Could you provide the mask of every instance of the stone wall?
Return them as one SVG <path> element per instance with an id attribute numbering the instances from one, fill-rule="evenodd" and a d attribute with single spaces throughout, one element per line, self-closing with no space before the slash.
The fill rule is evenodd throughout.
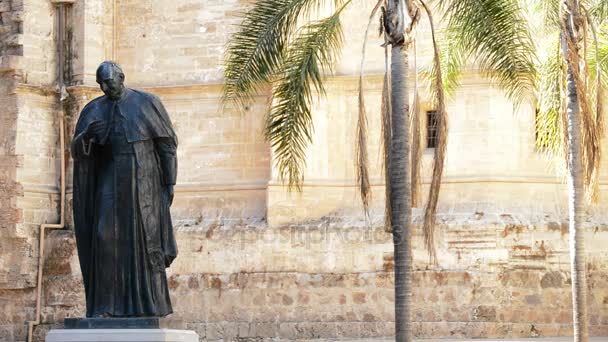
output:
<path id="1" fill-rule="evenodd" d="M 57 109 L 55 91 L 48 86 L 55 80 L 54 63 L 54 25 L 53 6 L 50 1 L 34 0 L 0 0 L 0 122 L 0 236 L 0 308 L 0 340 L 23 340 L 26 333 L 26 321 L 34 318 L 38 259 L 38 233 L 41 223 L 58 221 L 58 188 L 59 162 Z"/>
<path id="2" fill-rule="evenodd" d="M 35 300 L 38 263 L 38 244 L 39 228 L 42 223 L 57 222 L 58 214 L 59 198 L 56 185 L 59 167 L 58 158 L 58 123 L 56 122 L 55 97 L 54 93 L 17 84 L 9 93 L 13 99 L 13 107 L 5 106 L 9 111 L 3 113 L 3 128 L 11 129 L 5 136 L 6 147 L 2 167 L 3 178 L 1 226 L 2 232 L 0 266 L 0 306 L 4 309 L 0 310 L 0 339 L 13 340 L 21 340 L 25 334 L 25 321 L 33 319 L 36 304 Z M 13 124 L 9 125 L 9 113 L 15 113 Z M 18 111 L 10 112 L 17 107 Z"/>
<path id="3" fill-rule="evenodd" d="M 257 115 L 266 108 L 267 98 L 261 95 L 248 113 L 242 114 L 228 108 L 220 110 L 219 101 L 221 94 L 221 87 L 216 85 L 184 86 L 169 87 L 139 88 L 158 95 L 170 114 L 179 141 L 178 150 L 178 183 L 175 190 L 177 194 L 172 213 L 175 219 L 193 223 L 205 221 L 228 220 L 260 221 L 266 218 L 266 190 L 270 172 L 270 150 L 262 135 L 263 116 Z M 80 111 L 85 104 L 101 94 L 97 87 L 76 86 L 68 88 L 72 96 L 69 136 L 71 136 Z"/>
<path id="4" fill-rule="evenodd" d="M 91 85 L 95 84 L 95 72 L 97 67 L 101 61 L 113 59 L 114 51 L 114 42 L 113 37 L 114 33 L 112 0 L 98 0 L 94 1 L 76 1 L 72 6 L 72 46 L 73 54 L 71 58 L 73 73 L 71 84 L 82 84 Z"/>
<path id="5" fill-rule="evenodd" d="M 335 75 L 327 79 L 327 95 L 314 105 L 314 141 L 308 150 L 303 193 L 289 192 L 278 182 L 276 170 L 271 163 L 272 153 L 261 132 L 269 99 L 267 87 L 244 114 L 220 105 L 223 55 L 228 37 L 251 0 L 163 1 L 141 0 L 110 0 L 76 1 L 72 6 L 70 52 L 71 74 L 67 115 L 68 138 L 82 106 L 100 94 L 95 83 L 95 69 L 102 60 L 115 58 L 127 73 L 127 85 L 159 95 L 169 112 L 179 138 L 179 173 L 173 210 L 180 255 L 169 271 L 175 312 L 170 324 L 196 330 L 203 339 L 216 340 L 283 338 L 389 337 L 393 330 L 392 240 L 381 228 L 384 192 L 379 153 L 379 103 L 384 55 L 377 39 L 369 39 L 365 84 L 370 133 L 369 146 L 374 197 L 369 228 L 362 213 L 354 182 L 354 137 L 356 118 L 358 58 L 371 0 L 355 0 L 344 16 L 345 47 Z M 414 330 L 417 337 L 523 337 L 569 335 L 571 331 L 566 198 L 566 188 L 549 160 L 534 148 L 534 112 L 527 107 L 514 107 L 494 85 L 471 70 L 447 108 L 450 116 L 448 156 L 440 200 L 437 239 L 438 265 L 428 265 L 418 229 L 415 234 Z M 59 168 L 58 117 L 61 113 L 54 86 L 56 23 L 53 5 L 47 0 L 0 0 L 0 85 L 0 308 L 0 341 L 24 341 L 27 321 L 34 319 L 39 225 L 58 221 Z M 66 230 L 50 232 L 45 255 L 42 325 L 35 329 L 35 340 L 42 340 L 47 329 L 60 326 L 62 318 L 82 316 L 84 301 L 70 214 Z M 606 224 L 608 161 L 604 160 L 601 182 L 601 202 L 588 208 L 587 232 L 591 322 L 593 335 L 608 335 L 608 266 L 604 247 L 608 239 Z M 427 185 L 432 150 L 426 150 L 423 165 Z M 428 62 L 428 40 L 420 45 L 420 60 Z M 434 109 L 423 92 L 423 110 Z M 414 209 L 415 221 L 420 222 L 421 208 Z M 420 37 L 428 36 L 427 27 L 421 26 Z M 71 197 L 68 185 L 67 210 L 71 210 Z"/>
<path id="6" fill-rule="evenodd" d="M 23 54 L 23 49 L 22 44 L 20 41 L 20 33 L 22 33 L 22 25 L 21 27 L 22 18 L 23 0 L 4 0 L 0 2 L 0 58 L 7 56 L 19 56 Z"/>
<path id="7" fill-rule="evenodd" d="M 202 340 L 248 340 L 381 337 L 392 337 L 394 323 L 392 238 L 376 223 L 370 228 L 359 223 L 326 219 L 315 224 L 283 226 L 214 224 L 206 225 L 180 225 L 176 231 L 181 254 L 169 271 L 169 282 L 175 311 L 170 320 L 170 325 L 196 330 Z M 548 221 L 525 224 L 517 217 L 469 212 L 457 216 L 442 215 L 439 233 L 439 253 L 444 259 L 438 266 L 428 265 L 425 250 L 416 247 L 413 280 L 413 331 L 416 338 L 521 337 L 560 336 L 571 334 L 571 304 L 567 228 L 559 223 Z M 46 264 L 44 322 L 43 330 L 59 325 L 64 317 L 82 315 L 83 299 L 73 238 L 69 232 L 54 232 Z M 589 311 L 592 335 L 608 336 L 608 271 L 604 243 L 608 237 L 608 225 L 591 222 L 585 226 L 588 251 L 589 277 Z M 422 238 L 417 230 L 414 234 L 414 246 L 421 246 Z"/>
<path id="8" fill-rule="evenodd" d="M 123 64 L 132 86 L 176 85 L 209 83 L 219 83 L 222 76 L 221 66 L 226 41 L 240 20 L 237 15 L 247 2 L 239 0 L 227 2 L 218 0 L 203 1 L 189 0 L 175 0 L 168 6 L 162 2 L 151 0 L 128 0 L 118 2 L 119 40 L 117 51 L 117 60 Z"/>

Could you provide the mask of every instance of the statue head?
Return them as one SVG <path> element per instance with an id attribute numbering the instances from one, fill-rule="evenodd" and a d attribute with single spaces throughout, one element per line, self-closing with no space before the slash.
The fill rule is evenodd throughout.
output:
<path id="1" fill-rule="evenodd" d="M 125 89 L 124 82 L 125 76 L 122 70 L 118 64 L 114 62 L 110 61 L 103 61 L 98 68 L 96 74 L 96 80 L 99 84 L 101 89 L 105 95 L 114 100 L 121 98 L 124 93 Z"/>

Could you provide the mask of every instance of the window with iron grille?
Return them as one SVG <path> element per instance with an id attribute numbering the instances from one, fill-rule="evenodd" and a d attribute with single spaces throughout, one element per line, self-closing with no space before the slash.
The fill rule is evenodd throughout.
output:
<path id="1" fill-rule="evenodd" d="M 435 148 L 437 145 L 437 111 L 433 110 L 426 112 L 427 134 L 427 148 Z"/>

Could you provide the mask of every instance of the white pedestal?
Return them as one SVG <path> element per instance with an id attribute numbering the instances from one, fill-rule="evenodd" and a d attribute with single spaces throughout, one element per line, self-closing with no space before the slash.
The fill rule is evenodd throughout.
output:
<path id="1" fill-rule="evenodd" d="M 194 331 L 186 330 L 162 329 L 54 329 L 49 332 L 46 338 L 45 342 L 199 342 L 199 337 Z"/>

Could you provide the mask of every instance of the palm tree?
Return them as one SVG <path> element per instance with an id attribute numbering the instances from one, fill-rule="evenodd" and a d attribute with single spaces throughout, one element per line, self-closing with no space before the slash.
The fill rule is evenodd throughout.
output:
<path id="1" fill-rule="evenodd" d="M 405 34 L 405 17 L 407 12 L 411 22 L 414 17 L 411 0 L 406 3 L 407 9 L 400 8 L 400 1 L 390 0 L 383 16 L 384 29 L 386 33 L 386 39 L 391 44 L 390 87 L 391 91 L 390 100 L 390 113 L 384 117 L 390 118 L 389 130 L 385 132 L 390 135 L 386 138 L 390 143 L 386 148 L 390 157 L 386 159 L 388 173 L 386 178 L 392 180 L 386 184 L 388 197 L 389 225 L 393 234 L 394 254 L 395 290 L 395 313 L 396 341 L 409 341 L 411 335 L 410 328 L 411 312 L 409 302 L 411 294 L 411 279 L 410 275 L 412 268 L 411 232 L 411 168 L 409 164 L 410 158 L 409 110 L 408 81 L 409 77 L 408 50 L 404 40 L 409 39 Z M 359 143 L 359 150 L 366 145 Z M 362 98 L 360 89 L 360 99 Z"/>
<path id="2" fill-rule="evenodd" d="M 570 242 L 574 337 L 576 341 L 588 342 L 587 291 L 584 234 L 581 226 L 584 220 L 586 204 L 597 200 L 597 191 L 601 150 L 600 141 L 604 134 L 603 105 L 602 101 L 605 76 L 608 71 L 608 60 L 605 55 L 608 50 L 608 40 L 601 38 L 595 27 L 604 20 L 608 11 L 608 1 L 552 0 L 545 0 L 540 3 L 541 14 L 545 17 L 545 33 L 551 53 L 547 54 L 540 68 L 538 93 L 539 99 L 537 111 L 537 147 L 564 158 L 567 174 L 569 197 L 569 236 Z M 588 46 L 589 40 L 593 40 L 593 47 Z"/>
<path id="3" fill-rule="evenodd" d="M 414 43 L 416 29 L 421 17 L 426 16 L 431 23 L 434 52 L 433 69 L 429 72 L 438 112 L 438 146 L 435 151 L 432 181 L 426 206 L 423 228 L 429 257 L 434 258 L 433 230 L 447 141 L 447 114 L 445 110 L 444 89 L 453 89 L 457 84 L 458 69 L 472 59 L 514 99 L 519 100 L 532 92 L 535 70 L 532 42 L 519 0 L 436 0 L 437 10 L 443 14 L 452 44 L 452 52 L 442 64 L 430 9 L 422 0 L 378 0 L 372 10 L 364 41 L 377 11 L 382 8 L 382 30 L 385 42 L 386 70 L 383 91 L 383 140 L 386 189 L 386 226 L 393 232 L 395 272 L 395 324 L 397 341 L 411 341 L 410 309 L 412 257 L 411 250 L 411 206 L 417 203 L 411 195 L 419 181 L 419 136 L 410 134 L 420 132 L 416 123 L 410 130 L 410 112 L 417 117 L 417 99 L 409 109 L 409 52 Z M 272 84 L 273 104 L 267 116 L 265 134 L 275 153 L 274 159 L 281 179 L 288 187 L 300 190 L 304 177 L 305 151 L 312 138 L 311 104 L 315 93 L 324 94 L 323 76 L 331 71 L 342 45 L 341 17 L 354 0 L 257 0 L 246 14 L 237 32 L 231 38 L 226 57 L 223 104 L 231 103 L 245 109 L 265 84 Z M 366 213 L 371 194 L 367 166 L 365 106 L 363 102 L 361 74 L 359 85 L 359 118 L 357 128 L 357 179 Z M 333 15 L 317 20 L 311 19 L 316 9 L 333 5 Z M 414 84 L 414 99 L 418 98 L 418 85 Z M 388 61 L 390 48 L 390 68 Z"/>

